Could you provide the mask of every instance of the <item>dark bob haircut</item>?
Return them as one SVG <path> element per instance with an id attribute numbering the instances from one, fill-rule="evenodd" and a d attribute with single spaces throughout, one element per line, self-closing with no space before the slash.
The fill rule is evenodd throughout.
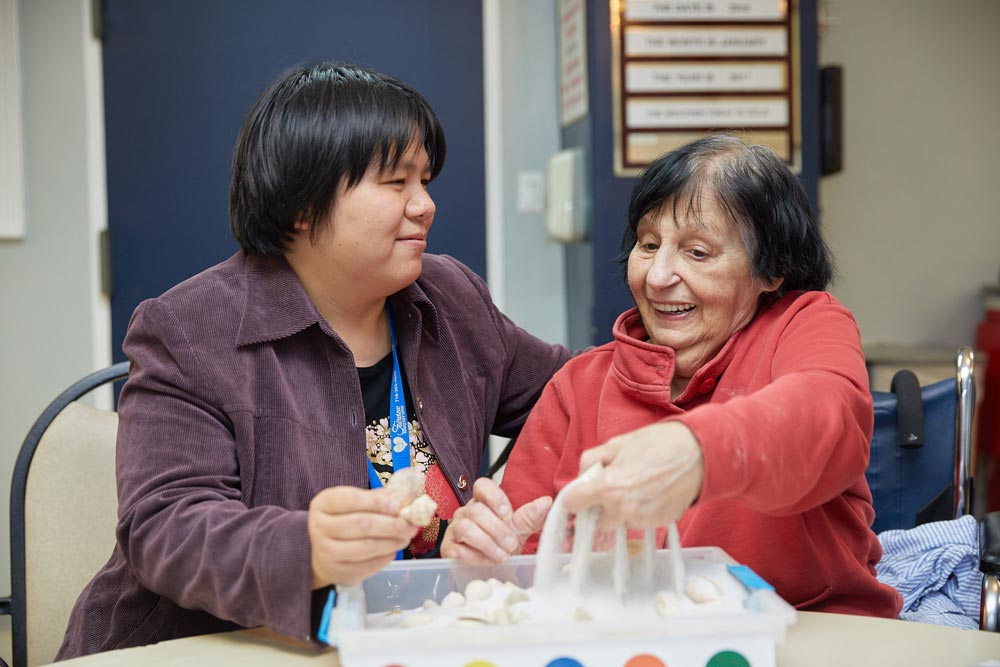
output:
<path id="1" fill-rule="evenodd" d="M 628 256 L 637 241 L 637 226 L 646 215 L 662 212 L 665 206 L 671 205 L 675 221 L 679 213 L 698 218 L 702 194 L 713 194 L 720 207 L 739 230 L 750 260 L 752 276 L 769 282 L 784 278 L 777 295 L 796 290 L 824 290 L 834 277 L 833 258 L 822 236 L 819 224 L 803 187 L 785 163 L 766 147 L 746 144 L 734 135 L 718 134 L 698 139 L 658 158 L 645 169 L 635 184 L 629 205 L 620 261 L 627 266 Z"/>
<path id="2" fill-rule="evenodd" d="M 439 121 L 425 99 L 411 87 L 390 76 L 351 64 L 320 63 L 312 66 L 295 68 L 279 77 L 258 99 L 241 126 L 235 149 L 230 194 L 230 223 L 233 234 L 245 252 L 261 255 L 283 254 L 287 249 L 297 221 L 309 221 L 312 239 L 325 226 L 341 185 L 349 189 L 357 185 L 371 167 L 381 171 L 395 169 L 414 139 L 427 151 L 432 179 L 441 171 L 445 157 L 445 139 Z"/>

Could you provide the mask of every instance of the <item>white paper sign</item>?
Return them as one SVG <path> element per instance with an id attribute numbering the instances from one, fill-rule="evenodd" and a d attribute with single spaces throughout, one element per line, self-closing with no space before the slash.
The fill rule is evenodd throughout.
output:
<path id="1" fill-rule="evenodd" d="M 560 88 L 561 125 L 566 126 L 587 115 L 589 110 L 586 26 L 585 4 L 583 0 L 559 0 L 558 8 L 560 32 L 559 84 Z"/>
<path id="2" fill-rule="evenodd" d="M 626 123 L 633 128 L 701 128 L 724 127 L 762 127 L 787 125 L 789 120 L 788 101 L 784 98 L 707 98 L 653 99 L 633 98 L 626 102 Z"/>
<path id="3" fill-rule="evenodd" d="M 625 29 L 625 54 L 632 57 L 705 56 L 761 56 L 772 57 L 785 56 L 787 52 L 787 30 L 784 26 L 770 27 L 724 28 L 656 27 L 630 26 Z"/>
<path id="4" fill-rule="evenodd" d="M 630 21 L 771 21 L 784 21 L 788 0 L 628 0 L 625 12 L 626 19 Z"/>
<path id="5" fill-rule="evenodd" d="M 654 63 L 632 62 L 625 67 L 625 88 L 627 93 L 671 92 L 744 91 L 781 92 L 787 88 L 787 69 L 785 63 Z"/>

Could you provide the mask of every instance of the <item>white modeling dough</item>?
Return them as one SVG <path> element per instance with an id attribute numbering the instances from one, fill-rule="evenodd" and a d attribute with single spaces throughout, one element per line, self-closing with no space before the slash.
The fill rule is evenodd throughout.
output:
<path id="1" fill-rule="evenodd" d="M 717 600 L 722 597 L 722 593 L 718 586 L 710 579 L 702 576 L 696 576 L 691 578 L 686 582 L 685 589 L 685 593 L 693 602 L 701 604 Z"/>
<path id="2" fill-rule="evenodd" d="M 531 599 L 528 594 L 522 589 L 516 588 L 508 593 L 504 599 L 504 604 L 509 607 L 521 602 L 526 602 Z"/>
<path id="3" fill-rule="evenodd" d="M 424 491 L 424 475 L 410 466 L 393 473 L 386 486 L 388 493 L 399 502 L 400 506 L 404 507 L 408 505 Z"/>
<path id="4" fill-rule="evenodd" d="M 407 628 L 421 626 L 430 624 L 434 618 L 430 614 L 417 612 L 406 615 L 402 620 L 401 625 Z"/>
<path id="5" fill-rule="evenodd" d="M 465 589 L 465 597 L 470 603 L 475 600 L 480 601 L 490 598 L 493 593 L 493 587 L 486 581 L 476 579 L 469 582 Z"/>
<path id="6" fill-rule="evenodd" d="M 457 591 L 448 593 L 442 600 L 440 606 L 446 609 L 456 609 L 464 607 L 466 603 L 465 597 Z"/>
<path id="7" fill-rule="evenodd" d="M 679 615 L 682 610 L 682 606 L 681 601 L 673 591 L 661 591 L 656 595 L 655 602 L 655 607 L 658 614 L 662 617 L 671 617 Z"/>
<path id="8" fill-rule="evenodd" d="M 398 515 L 413 526 L 427 527 L 434 517 L 434 513 L 437 508 L 437 503 L 424 493 L 425 479 L 424 474 L 412 468 L 405 468 L 393 473 L 386 486 L 387 492 L 399 502 L 401 509 Z"/>
<path id="9" fill-rule="evenodd" d="M 400 511 L 399 516 L 411 524 L 416 526 L 425 527 L 431 523 L 438 503 L 425 494 L 417 497 Z"/>

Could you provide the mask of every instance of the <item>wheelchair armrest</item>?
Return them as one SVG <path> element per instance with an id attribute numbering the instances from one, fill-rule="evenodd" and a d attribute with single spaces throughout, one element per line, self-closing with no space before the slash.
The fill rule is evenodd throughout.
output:
<path id="1" fill-rule="evenodd" d="M 1000 575 L 1000 510 L 986 514 L 979 522 L 980 571 L 993 575 Z"/>

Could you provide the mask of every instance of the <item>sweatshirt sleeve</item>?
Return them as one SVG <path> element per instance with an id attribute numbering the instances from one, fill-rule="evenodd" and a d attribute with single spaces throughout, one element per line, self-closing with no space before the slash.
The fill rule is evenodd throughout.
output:
<path id="1" fill-rule="evenodd" d="M 581 450 L 571 446 L 569 434 L 571 420 L 559 391 L 558 376 L 546 386 L 518 438 L 504 470 L 501 486 L 515 510 L 534 499 L 545 496 L 555 497 L 560 488 L 577 476 Z M 532 553 L 537 550 L 538 534 L 530 537 L 524 546 L 524 553 Z"/>
<path id="2" fill-rule="evenodd" d="M 852 315 L 828 294 L 794 314 L 772 344 L 766 344 L 761 355 L 771 354 L 770 382 L 753 393 L 723 402 L 703 405 L 676 419 L 690 427 L 702 446 L 706 471 L 699 503 L 734 497 L 757 511 L 780 515 L 799 513 L 818 506 L 843 493 L 862 476 L 868 464 L 873 420 L 872 403 L 859 332 Z"/>
<path id="3" fill-rule="evenodd" d="M 203 611 L 246 627 L 265 625 L 282 634 L 305 639 L 310 635 L 311 560 L 306 511 L 292 511 L 272 506 L 249 509 L 244 498 L 252 471 L 240 471 L 235 433 L 241 428 L 252 428 L 252 421 L 241 422 L 239 407 L 219 405 L 204 374 L 197 353 L 181 323 L 165 303 L 153 299 L 140 305 L 132 319 L 124 347 L 132 368 L 120 400 L 117 463 L 119 505 L 118 544 L 142 585 L 186 608 Z"/>

